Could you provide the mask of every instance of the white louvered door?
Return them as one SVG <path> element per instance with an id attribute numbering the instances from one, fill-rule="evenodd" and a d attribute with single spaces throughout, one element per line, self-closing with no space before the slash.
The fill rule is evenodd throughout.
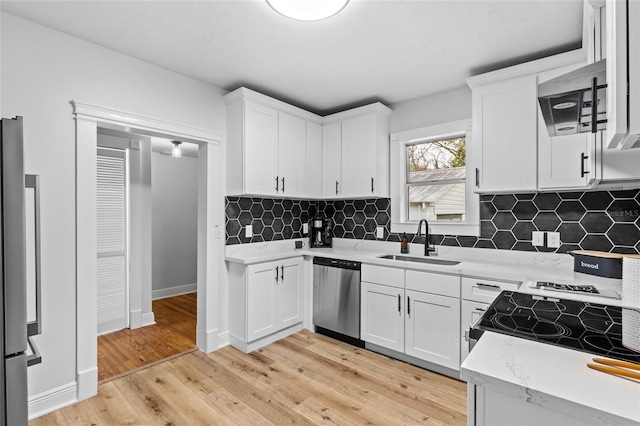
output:
<path id="1" fill-rule="evenodd" d="M 127 185 L 127 172 L 125 151 L 98 148 L 97 163 L 97 296 L 98 334 L 100 334 L 125 328 L 129 325 L 128 313 L 127 256 Z"/>

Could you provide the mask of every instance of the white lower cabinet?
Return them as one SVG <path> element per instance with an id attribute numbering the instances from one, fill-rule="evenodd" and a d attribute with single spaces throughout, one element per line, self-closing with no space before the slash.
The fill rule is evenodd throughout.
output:
<path id="1" fill-rule="evenodd" d="M 300 257 L 256 264 L 246 266 L 233 263 L 229 263 L 230 327 L 230 341 L 233 346 L 245 352 L 249 352 L 301 329 L 303 318 L 303 259 Z"/>
<path id="2" fill-rule="evenodd" d="M 361 300 L 361 340 L 426 361 L 459 371 L 460 357 L 460 343 L 458 334 L 460 327 L 460 277 L 408 270 L 405 277 L 402 269 L 362 265 Z"/>
<path id="3" fill-rule="evenodd" d="M 404 311 L 403 307 L 404 299 L 404 289 L 400 288 L 366 282 L 361 282 L 361 340 L 400 352 L 404 352 Z"/>
<path id="4" fill-rule="evenodd" d="M 460 363 L 460 358 L 458 333 L 460 321 L 460 299 L 432 294 L 406 290 L 407 308 L 405 323 L 405 354 L 453 369 L 458 371 Z"/>
<path id="5" fill-rule="evenodd" d="M 537 401 L 533 402 L 489 388 L 468 384 L 468 387 L 476 388 L 467 392 L 475 394 L 475 415 L 473 419 L 468 419 L 467 424 L 478 426 L 509 425 L 533 426 L 546 425 L 582 426 L 607 423 L 605 419 L 600 419 L 595 416 L 587 416 L 577 407 L 568 402 L 563 406 L 558 407 L 564 411 L 556 410 L 543 406 Z M 531 397 L 526 399 L 535 399 Z"/>

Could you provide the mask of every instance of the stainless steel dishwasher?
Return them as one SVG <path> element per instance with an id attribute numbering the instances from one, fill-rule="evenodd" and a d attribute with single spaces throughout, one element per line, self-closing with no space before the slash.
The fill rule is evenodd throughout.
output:
<path id="1" fill-rule="evenodd" d="M 357 346 L 364 347 L 364 343 L 360 339 L 360 274 L 361 266 L 360 262 L 315 257 L 313 261 L 313 321 L 316 332 L 320 333 Z"/>

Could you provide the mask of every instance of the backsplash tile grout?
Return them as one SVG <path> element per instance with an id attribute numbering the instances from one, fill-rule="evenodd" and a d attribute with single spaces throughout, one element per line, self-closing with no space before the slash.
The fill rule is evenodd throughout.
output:
<path id="1" fill-rule="evenodd" d="M 581 192 L 480 195 L 480 236 L 432 235 L 432 244 L 452 246 L 563 253 L 578 249 L 625 253 L 640 253 L 640 189 L 633 190 Z M 390 198 L 346 200 L 298 200 L 252 197 L 225 197 L 226 245 L 302 238 L 302 224 L 307 223 L 318 214 L 332 218 L 334 222 L 334 237 L 342 238 L 377 240 L 375 236 L 377 227 L 384 227 L 384 241 L 400 241 L 401 235 L 390 233 Z M 559 249 L 535 247 L 531 244 L 531 232 L 535 231 L 560 232 L 562 244 Z M 252 223 L 254 235 L 249 239 L 244 236 L 245 227 Z M 423 243 L 425 238 L 407 234 L 410 242 Z"/>

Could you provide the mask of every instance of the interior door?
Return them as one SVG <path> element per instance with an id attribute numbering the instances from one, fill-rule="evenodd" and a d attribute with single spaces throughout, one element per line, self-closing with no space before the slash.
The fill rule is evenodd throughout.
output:
<path id="1" fill-rule="evenodd" d="M 127 220 L 127 178 L 126 155 L 125 151 L 99 148 L 97 158 L 97 297 L 98 333 L 100 334 L 127 328 L 129 324 L 128 311 L 128 289 Z"/>

